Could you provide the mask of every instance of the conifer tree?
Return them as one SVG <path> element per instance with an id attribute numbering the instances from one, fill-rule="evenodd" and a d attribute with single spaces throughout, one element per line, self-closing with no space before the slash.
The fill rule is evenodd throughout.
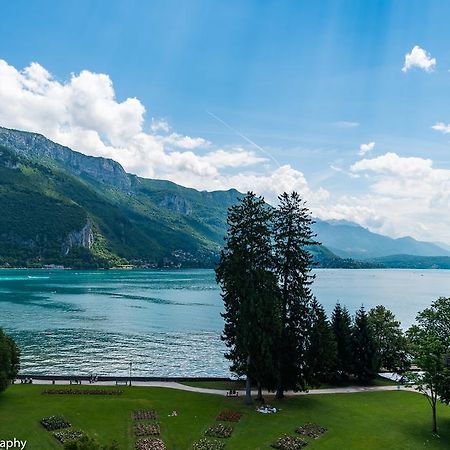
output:
<path id="1" fill-rule="evenodd" d="M 228 231 L 220 262 L 216 270 L 216 278 L 221 287 L 225 310 L 223 315 L 225 322 L 222 339 L 226 342 L 228 349 L 226 356 L 232 363 L 231 370 L 240 375 L 245 375 L 247 379 L 246 388 L 246 402 L 251 403 L 251 385 L 253 381 L 261 385 L 269 385 L 274 373 L 274 345 L 279 334 L 280 314 L 278 290 L 276 277 L 273 271 L 273 261 L 270 222 L 273 212 L 265 203 L 263 198 L 250 192 L 228 211 Z"/>
<path id="2" fill-rule="evenodd" d="M 324 382 L 328 382 L 332 379 L 336 365 L 337 351 L 335 340 L 331 325 L 327 318 L 325 311 L 321 304 L 314 298 L 311 305 L 311 330 L 309 336 L 309 340 L 306 360 L 308 372 L 308 381 L 310 385 L 315 386 L 319 385 Z"/>
<path id="3" fill-rule="evenodd" d="M 336 364 L 336 374 L 338 379 L 347 379 L 352 370 L 352 341 L 351 318 L 346 306 L 342 307 L 339 302 L 335 306 L 332 315 L 332 328 L 336 344 L 337 353 Z"/>
<path id="4" fill-rule="evenodd" d="M 282 398 L 286 389 L 304 389 L 306 384 L 305 374 L 306 370 L 305 360 L 306 356 L 307 340 L 310 329 L 310 304 L 313 297 L 310 287 L 315 276 L 311 275 L 312 256 L 308 250 L 308 246 L 316 245 L 315 236 L 311 228 L 313 222 L 310 212 L 297 192 L 283 193 L 279 198 L 279 204 L 274 215 L 274 231 L 275 261 L 281 300 L 281 332 L 277 352 L 277 398 Z"/>
<path id="5" fill-rule="evenodd" d="M 365 383 L 370 381 L 375 377 L 377 364 L 376 357 L 376 347 L 374 337 L 364 307 L 361 307 L 356 313 L 352 332 L 353 352 L 353 372 L 358 380 Z"/>

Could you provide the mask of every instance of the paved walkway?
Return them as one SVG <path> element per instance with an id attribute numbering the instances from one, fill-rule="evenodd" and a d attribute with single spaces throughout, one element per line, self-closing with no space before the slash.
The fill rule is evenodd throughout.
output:
<path id="1" fill-rule="evenodd" d="M 409 387 L 393 385 L 387 386 L 375 386 L 367 387 L 353 386 L 338 388 L 312 389 L 305 392 L 298 392 L 288 391 L 284 395 L 293 396 L 322 394 L 345 394 L 367 392 L 394 391 L 401 390 L 406 390 L 416 392 Z M 190 386 L 176 382 L 151 382 L 153 381 L 144 382 L 134 381 L 131 385 L 142 387 L 157 387 L 175 389 L 192 392 L 226 396 L 228 390 L 214 389 Z M 82 386 L 116 386 L 115 382 L 107 381 L 109 382 L 101 381 L 91 384 L 84 382 Z M 53 385 L 52 381 L 48 380 L 43 380 L 33 379 L 33 384 L 44 385 Z M 68 381 L 62 380 L 57 380 L 54 385 L 70 385 Z M 273 392 L 263 391 L 263 395 L 269 396 L 274 394 Z M 238 390 L 239 396 L 245 395 L 245 390 Z M 20 385 L 20 379 L 15 382 Z M 252 394 L 257 394 L 257 391 L 252 391 Z M 78 385 L 72 384 L 72 386 L 80 386 Z"/>

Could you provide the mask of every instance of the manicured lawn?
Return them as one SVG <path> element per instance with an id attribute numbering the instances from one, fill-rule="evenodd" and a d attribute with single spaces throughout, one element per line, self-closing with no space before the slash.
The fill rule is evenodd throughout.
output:
<path id="1" fill-rule="evenodd" d="M 56 414 L 62 414 L 75 426 L 95 437 L 102 443 L 107 443 L 114 439 L 118 441 L 122 449 L 133 449 L 133 444 L 131 411 L 137 409 L 155 409 L 159 415 L 163 439 L 170 450 L 188 450 L 194 440 L 201 438 L 207 427 L 215 423 L 215 417 L 222 408 L 230 407 L 244 413 L 241 421 L 234 425 L 235 430 L 231 438 L 226 440 L 226 449 L 233 450 L 269 449 L 271 441 L 285 433 L 293 433 L 295 428 L 307 422 L 314 422 L 326 427 L 330 430 L 321 438 L 311 442 L 307 448 L 325 450 L 381 450 L 450 449 L 450 407 L 439 406 L 440 439 L 433 437 L 430 432 L 430 409 L 425 399 L 418 394 L 400 391 L 331 395 L 314 395 L 291 398 L 275 404 L 283 410 L 274 415 L 264 415 L 244 406 L 241 398 L 230 398 L 158 388 L 123 388 L 124 393 L 120 396 L 90 396 L 42 395 L 43 386 L 34 385 L 14 385 L 0 396 L 0 439 L 15 438 L 29 440 L 27 450 L 48 450 L 61 448 L 54 438 L 38 424 L 41 418 Z M 167 417 L 172 410 L 177 410 L 178 417 Z"/>
<path id="2" fill-rule="evenodd" d="M 239 390 L 241 389 L 245 389 L 245 381 L 241 380 L 231 381 L 217 381 L 212 380 L 208 381 L 184 381 L 180 383 L 189 386 L 212 389 L 225 390 L 235 389 Z M 382 386 L 395 385 L 399 383 L 393 381 L 383 377 L 377 376 L 370 385 L 373 386 Z M 332 384 L 328 383 L 318 387 L 319 388 L 344 387 L 352 385 L 358 385 L 357 381 L 351 380 L 352 381 L 345 382 L 338 384 Z"/>

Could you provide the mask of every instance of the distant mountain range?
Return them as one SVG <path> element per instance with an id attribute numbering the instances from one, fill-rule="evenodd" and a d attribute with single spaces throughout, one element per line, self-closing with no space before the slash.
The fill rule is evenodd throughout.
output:
<path id="1" fill-rule="evenodd" d="M 87 156 L 55 143 L 39 134 L 0 128 L 0 267 L 61 265 L 67 267 L 98 268 L 133 265 L 148 267 L 212 267 L 217 260 L 226 230 L 227 208 L 235 203 L 240 194 L 237 190 L 207 192 L 183 187 L 169 181 L 145 179 L 125 172 L 121 165 L 110 159 Z M 350 222 L 329 222 L 317 220 L 314 228 L 322 245 L 311 250 L 319 267 L 443 267 L 450 267 L 450 251 L 437 244 L 416 241 L 411 238 L 392 239 L 375 233 Z"/>
<path id="2" fill-rule="evenodd" d="M 354 223 L 346 221 L 326 221 L 316 220 L 314 227 L 320 241 L 322 243 L 337 255 L 343 258 L 349 258 L 361 260 L 371 260 L 377 258 L 393 255 L 436 256 L 450 256 L 450 251 L 437 244 L 418 241 L 410 237 L 404 237 L 395 239 L 382 235 L 374 233 Z"/>

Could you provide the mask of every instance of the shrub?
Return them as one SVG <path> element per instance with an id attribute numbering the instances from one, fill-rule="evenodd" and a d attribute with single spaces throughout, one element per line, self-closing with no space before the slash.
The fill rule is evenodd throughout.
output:
<path id="1" fill-rule="evenodd" d="M 58 416 L 54 415 L 56 416 L 51 416 L 47 418 L 42 419 L 40 422 L 43 427 L 48 431 L 52 431 L 67 428 L 68 428 L 72 425 L 62 416 Z"/>
<path id="2" fill-rule="evenodd" d="M 326 428 L 316 424 L 310 423 L 308 423 L 296 429 L 296 433 L 313 438 L 318 438 L 328 430 Z"/>
<path id="3" fill-rule="evenodd" d="M 210 427 L 209 427 L 205 433 L 207 436 L 221 438 L 226 438 L 230 437 L 233 431 L 233 427 L 228 425 L 221 424 L 217 424 Z"/>
<path id="4" fill-rule="evenodd" d="M 151 439 L 143 438 L 145 439 L 140 439 L 137 441 L 135 446 L 136 450 L 166 450 L 166 447 L 164 443 L 161 439 Z"/>
<path id="5" fill-rule="evenodd" d="M 119 390 L 95 389 L 70 389 L 64 388 L 66 389 L 46 389 L 42 391 L 42 394 L 47 395 L 53 394 L 62 395 L 121 395 L 123 391 Z"/>
<path id="6" fill-rule="evenodd" d="M 135 435 L 139 437 L 142 436 L 150 436 L 148 435 L 159 436 L 160 434 L 160 425 L 158 424 L 148 424 L 140 423 L 135 425 L 134 429 Z"/>
<path id="7" fill-rule="evenodd" d="M 53 434 L 55 438 L 63 444 L 64 444 L 70 441 L 76 441 L 81 439 L 84 437 L 84 433 L 80 430 L 76 429 L 64 429 L 59 431 L 55 431 Z"/>
<path id="8" fill-rule="evenodd" d="M 153 420 L 157 419 L 157 416 L 155 410 L 137 410 L 133 411 L 132 416 L 134 420 Z"/>
<path id="9" fill-rule="evenodd" d="M 193 444 L 193 450 L 220 450 L 224 449 L 226 443 L 215 440 L 209 440 L 205 438 L 203 438 Z"/>
<path id="10" fill-rule="evenodd" d="M 271 444 L 271 447 L 276 449 L 283 450 L 299 450 L 306 446 L 307 442 L 299 437 L 293 436 L 285 435 L 282 437 L 278 438 L 275 442 Z"/>
<path id="11" fill-rule="evenodd" d="M 219 414 L 216 419 L 217 421 L 238 422 L 240 421 L 241 415 L 239 412 L 231 410 L 232 409 L 223 409 Z"/>
<path id="12" fill-rule="evenodd" d="M 115 441 L 108 445 L 101 446 L 98 442 L 88 436 L 84 435 L 84 436 L 77 440 L 71 440 L 64 443 L 64 450 L 120 450 L 119 446 Z"/>
<path id="13" fill-rule="evenodd" d="M 3 332 L 3 331 L 0 327 L 0 392 L 4 391 L 8 386 L 17 376 L 20 366 L 20 351 L 13 338 Z"/>

